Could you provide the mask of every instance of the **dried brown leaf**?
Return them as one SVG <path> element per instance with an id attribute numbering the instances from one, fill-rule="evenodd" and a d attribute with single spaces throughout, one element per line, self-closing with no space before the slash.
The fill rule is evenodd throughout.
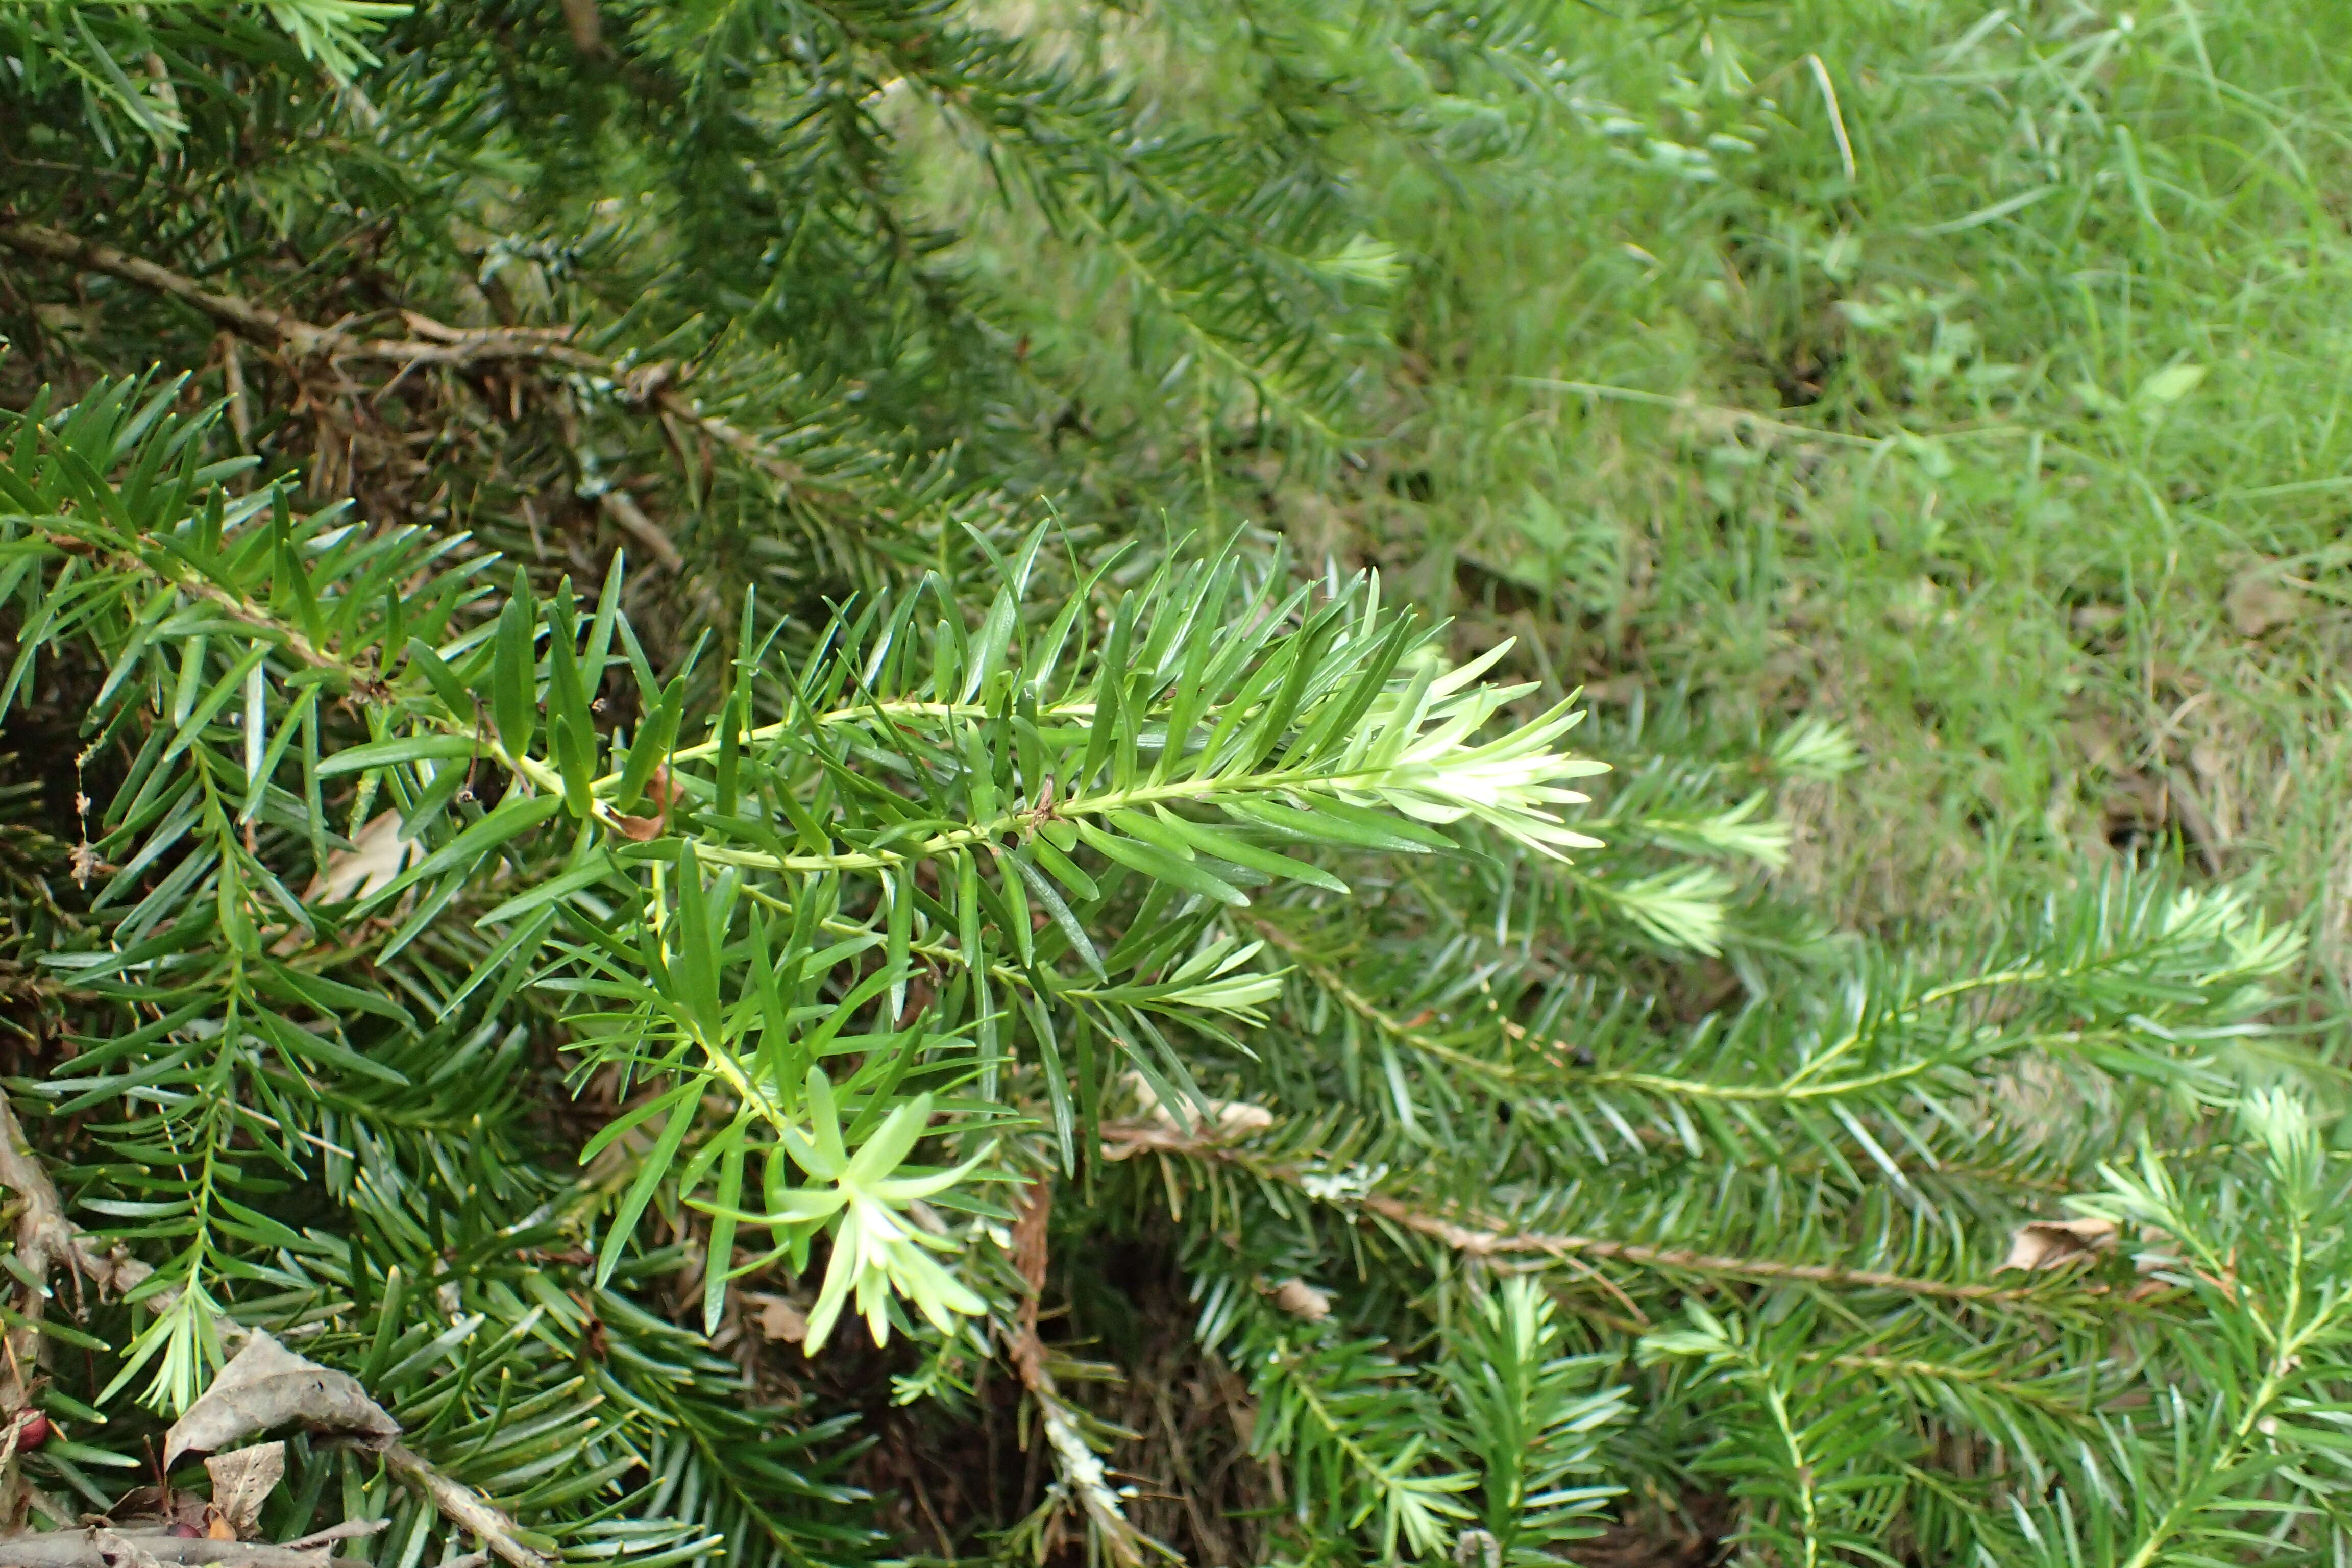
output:
<path id="1" fill-rule="evenodd" d="M 1296 1278 L 1283 1282 L 1273 1290 L 1272 1299 L 1276 1306 L 1307 1322 L 1318 1322 L 1328 1317 L 1332 1309 L 1331 1294 Z"/>
<path id="2" fill-rule="evenodd" d="M 2105 714 L 2086 713 L 2069 720 L 2065 728 L 2074 748 L 2087 766 L 2113 774 L 2125 772 L 2126 740 L 2117 724 Z"/>
<path id="3" fill-rule="evenodd" d="M 286 1470 L 285 1445 L 282 1439 L 211 1456 L 205 1463 L 212 1480 L 212 1499 L 216 1522 L 225 1522 L 229 1533 L 224 1539 L 249 1539 L 257 1531 L 263 1504 L 283 1478 Z"/>
<path id="4" fill-rule="evenodd" d="M 218 1454 L 247 1437 L 283 1426 L 299 1425 L 310 1430 L 366 1438 L 380 1446 L 399 1435 L 401 1426 L 348 1374 L 323 1367 L 287 1350 L 267 1333 L 257 1331 L 168 1432 L 164 1462 L 167 1468 L 184 1454 Z"/>
<path id="5" fill-rule="evenodd" d="M 1214 1125 L 1204 1130 L 1196 1106 L 1181 1103 L 1172 1108 L 1161 1103 L 1141 1074 L 1130 1072 L 1127 1079 L 1144 1109 L 1162 1126 L 1197 1136 L 1205 1131 L 1221 1139 L 1236 1139 L 1269 1128 L 1276 1119 L 1267 1109 L 1250 1102 L 1209 1099 L 1206 1103 Z"/>
<path id="6" fill-rule="evenodd" d="M 353 838 L 352 848 L 330 854 L 325 868 L 303 891 L 305 903 L 336 904 L 364 897 L 390 885 L 411 859 L 423 854 L 423 845 L 400 838 L 401 815 L 388 810 L 369 821 Z"/>
<path id="7" fill-rule="evenodd" d="M 175 1527 L 201 1532 L 208 1503 L 192 1493 L 175 1490 L 167 1498 L 161 1489 L 144 1485 L 126 1492 L 114 1503 L 109 1516 L 115 1524 L 135 1533 Z"/>
<path id="8" fill-rule="evenodd" d="M 2305 606 L 2304 595 L 2281 581 L 2274 568 L 2259 563 L 2236 574 L 2225 593 L 2225 605 L 2233 626 L 2242 637 L 2254 638 L 2300 617 Z"/>
<path id="9" fill-rule="evenodd" d="M 2112 1221 L 2093 1216 L 2065 1220 L 2030 1221 L 2011 1232 L 2010 1252 L 2000 1267 L 2004 1270 L 2037 1271 L 2061 1268 L 2110 1250 L 2116 1242 L 2116 1226 Z"/>
<path id="10" fill-rule="evenodd" d="M 807 1317 L 803 1308 L 784 1296 L 763 1293 L 745 1293 L 744 1300 L 757 1309 L 757 1323 L 763 1338 L 772 1342 L 801 1343 L 806 1339 Z"/>
<path id="11" fill-rule="evenodd" d="M 2126 613 L 2121 605 L 2094 603 L 2078 606 L 2072 612 L 2071 620 L 2074 627 L 2080 635 L 2103 635 L 2113 630 L 2124 621 Z"/>

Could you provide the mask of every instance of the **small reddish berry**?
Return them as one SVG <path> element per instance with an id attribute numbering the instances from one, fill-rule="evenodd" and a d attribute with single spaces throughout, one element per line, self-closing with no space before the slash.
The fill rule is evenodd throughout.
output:
<path id="1" fill-rule="evenodd" d="M 194 1525 L 184 1521 L 176 1521 L 169 1527 L 167 1533 L 172 1537 L 183 1539 L 195 1539 L 203 1537 L 205 1532 Z"/>
<path id="2" fill-rule="evenodd" d="M 21 1450 L 38 1449 L 51 1436 L 51 1426 L 46 1415 L 37 1409 L 22 1412 L 17 1419 L 17 1447 Z"/>

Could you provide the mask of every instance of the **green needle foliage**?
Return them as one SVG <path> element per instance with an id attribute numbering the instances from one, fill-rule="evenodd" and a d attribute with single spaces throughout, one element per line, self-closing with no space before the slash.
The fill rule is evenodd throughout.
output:
<path id="1" fill-rule="evenodd" d="M 2273 1038 L 2301 941 L 2236 893 L 2137 870 L 2056 896 L 2002 927 L 1905 944 L 1832 934 L 1759 880 L 1790 854 L 1775 792 L 1849 771 L 1854 747 L 1823 720 L 1740 741 L 1667 713 L 1601 728 L 1498 644 L 1473 654 L 1373 573 L 1292 558 L 1216 497 L 1249 462 L 1334 473 L 1359 442 L 1371 306 L 1394 272 L 1344 161 L 1367 135 L 1427 150 L 1486 111 L 1506 125 L 1559 86 L 1538 16 L 1368 6 L 1360 31 L 1424 89 L 1354 92 L 1269 25 L 1234 113 L 1168 121 L 1118 61 L 968 5 L 34 4 L 6 11 L 0 416 L 0 954 L 19 1167 L 7 1295 L 9 1426 L 0 1527 L 67 1531 L 208 1483 L 150 1458 L 251 1329 L 350 1375 L 404 1427 L 397 1450 L 299 1433 L 257 1534 L 382 1522 L 336 1547 L 379 1568 L 436 1562 L 817 1564 L 937 1559 L 1542 1564 L 1727 1498 L 1731 1550 L 1769 1564 L 2326 1562 L 2348 1551 L 2347 1170 Z M 1013 323 L 1048 302 L 988 281 L 917 193 L 950 144 L 991 183 L 996 227 L 1118 281 L 1120 346 L 1182 417 L 1098 431 L 1081 412 L 1084 367 L 1036 360 Z M 1135 521 L 1150 500 L 1192 497 L 1188 526 Z"/>

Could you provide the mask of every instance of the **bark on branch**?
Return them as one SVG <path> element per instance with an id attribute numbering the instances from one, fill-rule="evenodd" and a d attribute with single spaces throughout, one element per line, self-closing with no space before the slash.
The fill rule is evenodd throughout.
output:
<path id="1" fill-rule="evenodd" d="M 1428 1212 L 1392 1195 L 1372 1193 L 1348 1201 L 1356 1211 L 1434 1240 L 1467 1256 L 1543 1255 L 1564 1260 L 1613 1260 L 1656 1271 L 1758 1280 L 1783 1280 L 1853 1289 L 1878 1289 L 1917 1297 L 1976 1303 L 2024 1303 L 2047 1296 L 2047 1290 L 2001 1285 L 1948 1282 L 1881 1271 L 1706 1253 L 1594 1237 L 1528 1231 L 1493 1217 L 1458 1211 L 1451 1215 Z M 1160 1125 L 1114 1124 L 1101 1128 L 1105 1158 L 1116 1161 L 1150 1152 L 1222 1163 L 1291 1187 L 1299 1187 L 1303 1173 L 1291 1166 L 1255 1158 L 1233 1144 Z M 2084 1280 L 2074 1287 L 2078 1296 L 2099 1297 L 2112 1293 L 2105 1285 Z"/>
<path id="2" fill-rule="evenodd" d="M 473 1489 L 437 1470 L 404 1446 L 394 1442 L 383 1453 L 387 1468 L 423 1493 L 444 1516 L 478 1537 L 491 1554 L 513 1568 L 549 1568 L 549 1559 L 520 1541 L 515 1521 Z"/>
<path id="3" fill-rule="evenodd" d="M 280 310 L 208 289 L 192 279 L 110 247 L 35 223 L 0 223 L 0 243 L 26 254 L 121 278 L 188 303 L 223 324 L 265 343 L 282 343 L 300 353 L 313 353 L 331 333 Z"/>
<path id="4" fill-rule="evenodd" d="M 567 330 L 531 328 L 455 329 L 410 311 L 403 315 L 412 337 L 402 339 L 366 337 L 306 321 L 289 312 L 205 288 L 195 279 L 117 248 L 42 225 L 0 222 L 0 245 L 25 254 L 122 279 L 192 306 L 235 332 L 301 359 L 380 362 L 411 367 L 429 364 L 462 369 L 518 363 L 549 365 L 583 372 L 611 381 L 625 397 L 698 430 L 786 489 L 826 490 L 803 468 L 720 416 L 705 413 L 673 383 L 667 365 L 628 365 L 580 347 Z"/>
<path id="5" fill-rule="evenodd" d="M 257 1543 L 182 1538 L 162 1533 L 126 1533 L 100 1528 L 0 1538 L 0 1568 L 149 1568 L 149 1564 L 172 1564 L 188 1568 L 366 1568 L 355 1560 L 333 1557 L 324 1550 L 307 1550 Z"/>
<path id="6" fill-rule="evenodd" d="M 36 1156 L 5 1094 L 0 1094 L 0 1184 L 13 1195 L 16 1206 L 16 1253 L 29 1276 L 44 1282 L 61 1262 L 82 1279 L 120 1294 L 147 1279 L 152 1270 L 115 1249 L 103 1248 L 68 1219 L 58 1191 Z M 38 1327 L 48 1299 L 44 1290 L 26 1289 L 19 1325 L 5 1335 L 4 1366 L 0 1366 L 0 1417 L 12 1416 L 26 1405 L 43 1342 Z"/>
<path id="7" fill-rule="evenodd" d="M 1166 1552 L 1129 1522 L 1102 1462 L 1080 1432 L 1075 1409 L 1060 1395 L 1037 1325 L 1047 1261 L 1046 1224 L 1052 1203 L 1052 1182 L 1042 1178 L 1029 1184 L 1014 1226 L 1014 1259 L 1027 1287 L 1009 1333 L 1002 1329 L 1008 1358 L 1035 1405 L 1056 1470 L 1087 1515 L 1102 1547 L 1118 1568 L 1139 1568 L 1149 1548 Z"/>

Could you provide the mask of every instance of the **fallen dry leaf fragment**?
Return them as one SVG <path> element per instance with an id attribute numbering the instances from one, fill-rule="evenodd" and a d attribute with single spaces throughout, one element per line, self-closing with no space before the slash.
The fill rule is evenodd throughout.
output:
<path id="1" fill-rule="evenodd" d="M 255 1331 L 245 1346 L 167 1433 L 165 1468 L 185 1454 L 219 1454 L 245 1438 L 280 1426 L 298 1424 L 312 1431 L 362 1437 L 379 1446 L 398 1436 L 402 1427 L 349 1374 L 325 1368 L 289 1351 L 266 1332 Z"/>
<path id="2" fill-rule="evenodd" d="M 807 1317 L 803 1308 L 784 1296 L 764 1293 L 746 1293 L 745 1300 L 758 1308 L 758 1325 L 762 1337 L 770 1342 L 803 1343 L 807 1334 Z"/>
<path id="3" fill-rule="evenodd" d="M 159 1488 L 145 1486 L 130 1489 L 116 1501 L 109 1515 L 116 1525 L 131 1534 L 174 1531 L 188 1539 L 201 1534 L 205 1513 L 209 1505 L 193 1493 L 174 1490 L 168 1500 Z"/>
<path id="4" fill-rule="evenodd" d="M 411 859 L 423 854 L 423 845 L 400 838 L 401 815 L 389 810 L 370 820 L 353 838 L 352 848 L 331 853 L 324 869 L 304 890 L 303 899 L 306 903 L 335 904 L 367 896 L 390 885 Z"/>
<path id="5" fill-rule="evenodd" d="M 2231 580 L 2225 594 L 2225 605 L 2233 626 L 2242 637 L 2254 638 L 2298 618 L 2304 610 L 2304 595 L 2281 581 L 2274 568 L 2263 563 L 2239 572 Z"/>
<path id="6" fill-rule="evenodd" d="M 230 1533 L 225 1539 L 249 1539 L 258 1528 L 261 1509 L 286 1472 L 285 1445 L 282 1439 L 212 1456 L 205 1460 L 205 1468 L 213 1481 L 212 1497 L 215 1523 L 225 1524 Z"/>
<path id="7" fill-rule="evenodd" d="M 1276 1306 L 1307 1322 L 1319 1322 L 1329 1316 L 1333 1305 L 1330 1293 L 1294 1278 L 1283 1282 L 1273 1290 L 1272 1299 Z"/>
<path id="8" fill-rule="evenodd" d="M 2085 1217 L 2068 1220 L 2030 1221 L 2011 1232 L 2010 1252 L 2000 1266 L 2002 1270 L 2037 1271 L 2060 1268 L 2109 1250 L 2116 1244 L 2116 1226 L 2104 1218 Z"/>
<path id="9" fill-rule="evenodd" d="M 137 1542 L 109 1528 L 100 1528 L 92 1532 L 92 1542 L 102 1558 L 112 1563 L 127 1563 L 133 1568 L 162 1568 L 159 1559 Z"/>
<path id="10" fill-rule="evenodd" d="M 657 764 L 645 790 L 646 798 L 666 813 L 668 807 L 687 798 L 688 792 L 675 784 L 666 764 Z"/>
<path id="11" fill-rule="evenodd" d="M 1269 1110 L 1254 1103 L 1211 1099 L 1205 1103 L 1214 1119 L 1213 1128 L 1205 1130 L 1223 1139 L 1239 1138 L 1269 1128 L 1276 1119 Z M 1158 1123 L 1195 1136 L 1202 1131 L 1197 1108 L 1184 1103 L 1172 1109 L 1160 1101 L 1140 1073 L 1130 1072 L 1126 1077 L 1143 1107 Z"/>

